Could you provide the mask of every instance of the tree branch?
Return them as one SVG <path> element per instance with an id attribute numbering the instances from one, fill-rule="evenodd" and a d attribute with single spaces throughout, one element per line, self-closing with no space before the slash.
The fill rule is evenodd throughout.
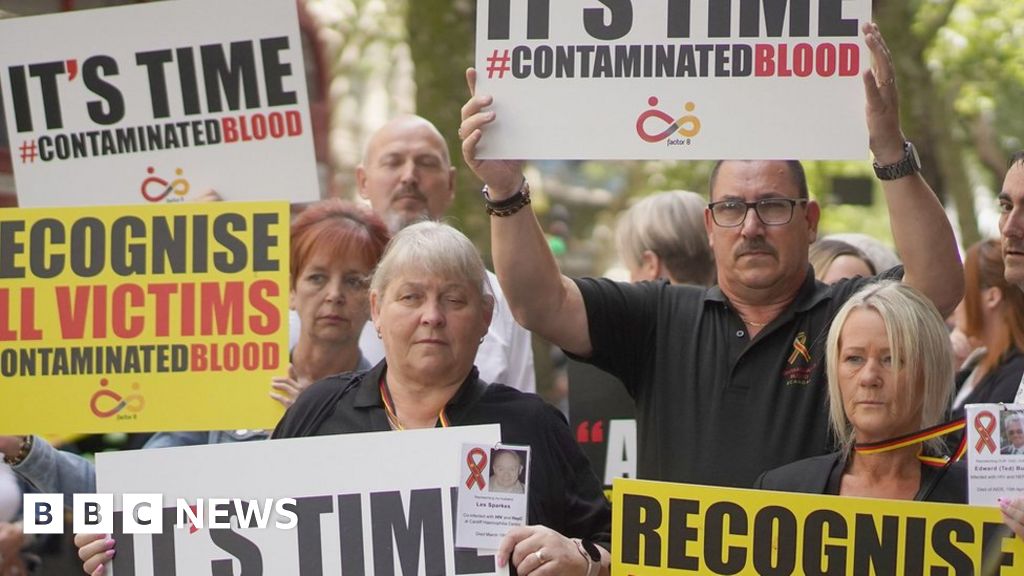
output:
<path id="1" fill-rule="evenodd" d="M 998 143 L 998 135 L 990 112 L 981 111 L 973 120 L 970 125 L 970 131 L 976 152 L 980 161 L 990 174 L 993 182 L 998 185 L 1004 179 L 1008 159 Z"/>
<path id="2" fill-rule="evenodd" d="M 921 32 L 918 36 L 921 41 L 922 45 L 930 45 L 936 35 L 948 22 L 952 12 L 959 0 L 944 0 L 936 9 L 936 15 L 924 24 Z"/>

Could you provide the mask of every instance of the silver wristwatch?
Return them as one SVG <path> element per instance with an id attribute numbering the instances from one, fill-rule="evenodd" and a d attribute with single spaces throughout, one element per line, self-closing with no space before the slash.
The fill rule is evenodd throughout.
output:
<path id="1" fill-rule="evenodd" d="M 877 177 L 881 180 L 895 180 L 913 174 L 920 172 L 921 168 L 920 160 L 915 147 L 911 142 L 905 140 L 904 147 L 904 157 L 895 163 L 882 166 L 875 162 L 872 164 Z"/>

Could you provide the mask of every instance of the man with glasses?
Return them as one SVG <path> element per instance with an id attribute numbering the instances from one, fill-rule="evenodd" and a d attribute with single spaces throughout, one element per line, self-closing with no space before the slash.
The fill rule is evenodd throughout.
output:
<path id="1" fill-rule="evenodd" d="M 710 184 L 710 202 L 705 214 L 705 227 L 715 254 L 719 285 L 708 288 L 651 283 L 629 284 L 600 279 L 570 279 L 561 275 L 528 203 L 528 189 L 519 162 L 477 160 L 475 152 L 486 126 L 495 120 L 491 97 L 474 95 L 464 107 L 460 135 L 467 164 L 486 182 L 485 197 L 492 224 L 492 254 L 499 279 L 519 323 L 572 354 L 619 377 L 636 401 L 639 451 L 638 476 L 647 479 L 749 487 L 761 471 L 798 459 L 826 453 L 830 447 L 823 351 L 825 334 L 834 312 L 858 289 L 873 279 L 857 278 L 829 286 L 816 282 L 808 261 L 808 246 L 815 240 L 820 213 L 819 204 L 809 199 L 803 169 L 796 161 L 724 161 L 715 167 Z M 874 24 L 863 28 L 878 70 L 864 74 L 870 142 L 889 209 L 894 239 L 906 265 L 905 281 L 926 293 L 944 314 L 950 313 L 962 296 L 963 275 L 956 243 L 942 206 L 920 175 L 913 146 L 905 141 L 900 126 L 891 60 Z M 904 271 L 897 267 L 882 276 L 899 277 Z M 468 72 L 472 92 L 476 72 Z"/>
<path id="2" fill-rule="evenodd" d="M 1013 413 L 1003 422 L 1006 429 L 1006 437 L 1009 443 L 1002 446 L 1001 450 L 1001 454 L 1024 455 L 1024 415 L 1017 413 Z"/>

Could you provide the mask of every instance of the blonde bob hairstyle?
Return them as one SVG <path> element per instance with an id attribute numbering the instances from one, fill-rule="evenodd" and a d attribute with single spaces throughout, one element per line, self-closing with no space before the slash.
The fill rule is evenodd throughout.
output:
<path id="1" fill-rule="evenodd" d="M 860 309 L 874 310 L 880 315 L 886 328 L 894 373 L 899 367 L 905 371 L 909 385 L 897 391 L 899 401 L 920 409 L 921 415 L 920 429 L 940 424 L 952 400 L 954 376 L 952 353 L 947 328 L 941 315 L 927 297 L 909 285 L 894 281 L 881 281 L 869 285 L 854 294 L 839 310 L 831 325 L 826 346 L 827 373 L 830 403 L 830 421 L 837 443 L 845 450 L 849 450 L 854 442 L 854 430 L 846 415 L 839 384 L 840 334 L 851 312 Z M 926 443 L 927 452 L 940 455 L 944 449 L 942 439 L 934 439 Z"/>
<path id="2" fill-rule="evenodd" d="M 477 289 L 485 308 L 492 308 L 494 300 L 483 262 L 476 248 L 464 234 L 449 225 L 432 221 L 424 221 L 406 227 L 392 237 L 373 275 L 369 291 L 376 293 L 378 298 L 382 298 L 391 282 L 400 275 L 433 276 L 455 282 L 464 282 Z"/>
<path id="3" fill-rule="evenodd" d="M 649 250 L 661 259 L 673 283 L 682 283 L 709 286 L 715 281 L 715 263 L 704 226 L 704 211 L 707 204 L 700 195 L 689 191 L 675 190 L 655 194 L 642 199 L 618 217 L 616 238 L 620 256 L 630 268 L 638 268 L 642 263 L 644 253 Z"/>

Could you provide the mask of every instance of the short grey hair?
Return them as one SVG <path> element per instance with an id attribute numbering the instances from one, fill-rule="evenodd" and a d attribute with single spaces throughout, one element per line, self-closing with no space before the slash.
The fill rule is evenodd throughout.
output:
<path id="1" fill-rule="evenodd" d="M 699 194 L 688 191 L 674 190 L 655 194 L 644 198 L 619 216 L 617 228 L 617 243 L 620 255 L 630 268 L 639 267 L 644 252 L 650 250 L 662 260 L 673 282 L 697 284 L 707 286 L 713 284 L 715 276 L 714 259 L 702 220 L 706 202 Z"/>
<path id="2" fill-rule="evenodd" d="M 944 320 L 931 301 L 920 292 L 907 284 L 894 281 L 881 281 L 870 284 L 856 293 L 842 306 L 831 324 L 826 347 L 827 374 L 830 403 L 830 423 L 837 442 L 845 450 L 849 450 L 854 442 L 853 428 L 846 415 L 839 385 L 840 334 L 850 314 L 855 310 L 864 309 L 875 311 L 881 316 L 888 334 L 893 370 L 903 367 L 908 383 L 922 382 L 921 397 L 915 399 L 916 387 L 912 385 L 897 391 L 901 401 L 910 406 L 920 405 L 921 409 L 921 429 L 941 423 L 952 400 L 954 388 L 954 372 L 951 346 Z M 934 439 L 925 444 L 934 453 L 942 453 L 943 440 Z"/>
<path id="3" fill-rule="evenodd" d="M 1007 427 L 1012 423 L 1016 423 L 1020 425 L 1024 430 L 1024 413 L 1017 411 L 1013 411 L 1006 417 L 1003 424 Z"/>
<path id="4" fill-rule="evenodd" d="M 406 227 L 393 236 L 373 275 L 369 289 L 382 297 L 391 282 L 398 276 L 411 271 L 433 275 L 451 280 L 464 281 L 477 289 L 484 302 L 492 302 L 491 289 L 483 262 L 476 248 L 464 234 L 447 224 L 431 221 L 424 221 Z"/>
<path id="5" fill-rule="evenodd" d="M 901 264 L 899 256 L 890 248 L 876 239 L 868 235 L 860 233 L 841 233 L 837 234 L 830 234 L 824 238 L 843 241 L 859 249 L 871 262 L 877 274 Z"/>

